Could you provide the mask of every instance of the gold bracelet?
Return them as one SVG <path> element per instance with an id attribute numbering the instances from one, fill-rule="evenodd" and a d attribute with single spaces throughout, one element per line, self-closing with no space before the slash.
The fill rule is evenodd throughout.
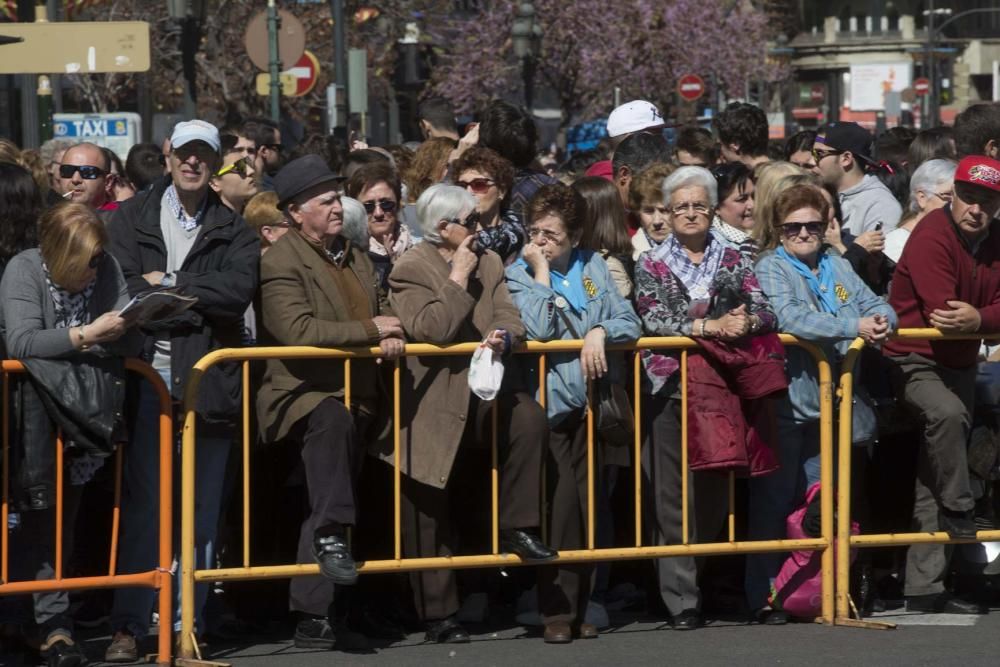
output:
<path id="1" fill-rule="evenodd" d="M 90 346 L 85 343 L 85 337 L 84 326 L 82 325 L 77 328 L 77 336 L 80 343 L 80 350 L 87 350 Z"/>

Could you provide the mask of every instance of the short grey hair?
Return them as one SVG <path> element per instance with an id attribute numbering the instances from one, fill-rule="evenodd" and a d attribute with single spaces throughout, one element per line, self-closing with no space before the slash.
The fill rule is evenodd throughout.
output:
<path id="1" fill-rule="evenodd" d="M 54 158 L 57 153 L 65 152 L 76 143 L 69 139 L 62 139 L 54 138 L 46 141 L 42 144 L 39 150 L 39 154 L 46 169 L 48 169 L 50 164 L 54 161 Z"/>
<path id="2" fill-rule="evenodd" d="M 935 193 L 942 183 L 953 181 L 957 166 L 956 162 L 946 159 L 930 159 L 921 164 L 912 175 L 910 182 L 909 209 L 915 213 L 919 212 L 916 195 L 919 190 L 929 194 Z"/>
<path id="3" fill-rule="evenodd" d="M 440 183 L 431 186 L 421 194 L 416 203 L 417 223 L 421 230 L 424 240 L 436 245 L 440 244 L 442 240 L 439 233 L 438 226 L 440 221 L 453 219 L 462 217 L 463 213 L 470 213 L 476 208 L 477 204 L 475 197 L 465 189 L 454 185 Z"/>
<path id="4" fill-rule="evenodd" d="M 709 206 L 714 209 L 718 203 L 718 191 L 717 182 L 710 171 L 702 167 L 694 166 L 681 166 L 664 179 L 662 188 L 665 204 L 669 205 L 672 195 L 678 190 L 685 187 L 701 187 L 705 189 L 709 200 Z"/>
<path id="5" fill-rule="evenodd" d="M 363 249 L 367 249 L 369 245 L 369 234 L 366 210 L 361 202 L 353 198 L 342 196 L 341 201 L 343 209 L 343 226 L 341 235 L 355 245 Z"/>

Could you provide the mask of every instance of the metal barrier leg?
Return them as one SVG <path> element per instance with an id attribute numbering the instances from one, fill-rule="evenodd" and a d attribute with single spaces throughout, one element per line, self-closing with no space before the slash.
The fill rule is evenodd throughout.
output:
<path id="1" fill-rule="evenodd" d="M 195 599 L 195 492 L 195 476 L 196 416 L 193 400 L 185 400 L 185 409 L 182 439 L 181 465 L 182 485 L 181 497 L 182 509 L 181 538 L 181 634 L 179 641 L 178 658 L 191 660 L 196 657 L 196 645 L 194 641 Z M 201 376 L 201 371 L 195 367 L 189 377 L 188 384 L 188 396 L 197 396 L 196 388 Z"/>

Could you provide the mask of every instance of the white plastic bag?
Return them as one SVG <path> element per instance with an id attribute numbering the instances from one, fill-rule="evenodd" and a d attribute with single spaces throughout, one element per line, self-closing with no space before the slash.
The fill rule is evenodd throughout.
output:
<path id="1" fill-rule="evenodd" d="M 494 399 L 499 391 L 503 380 L 504 372 L 504 365 L 498 356 L 494 356 L 493 350 L 487 345 L 484 339 L 472 356 L 468 378 L 468 384 L 471 391 L 478 397 L 483 400 L 489 401 Z"/>

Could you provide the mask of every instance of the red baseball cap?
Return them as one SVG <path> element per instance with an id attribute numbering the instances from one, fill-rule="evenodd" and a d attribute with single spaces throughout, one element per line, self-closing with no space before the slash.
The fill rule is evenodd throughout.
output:
<path id="1" fill-rule="evenodd" d="M 959 163 L 954 178 L 954 182 L 961 182 L 982 187 L 1000 193 L 1000 161 L 981 155 L 971 155 L 965 157 Z"/>

